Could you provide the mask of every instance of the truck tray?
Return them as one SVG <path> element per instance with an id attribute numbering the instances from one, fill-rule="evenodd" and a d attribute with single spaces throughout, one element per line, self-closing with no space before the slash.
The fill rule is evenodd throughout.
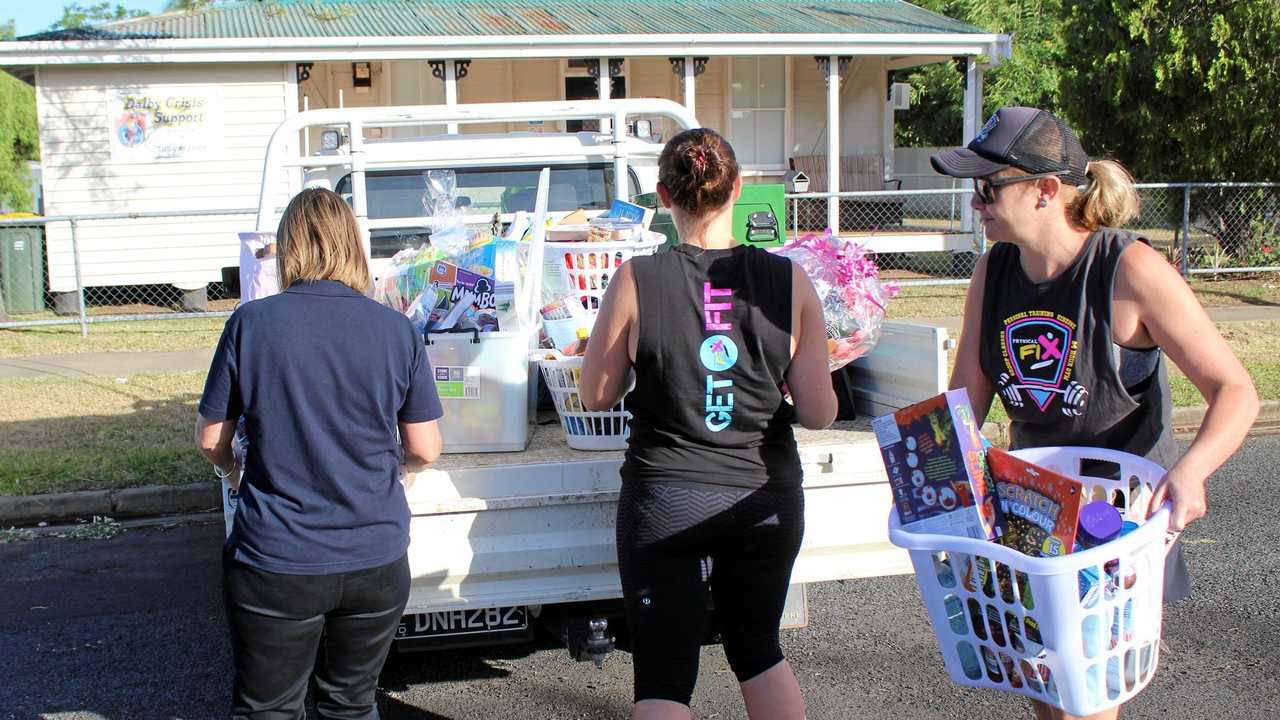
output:
<path id="1" fill-rule="evenodd" d="M 407 614 L 460 608 L 544 604 L 621 598 L 615 544 L 615 519 L 623 452 L 586 452 L 570 449 L 558 424 L 538 424 L 526 452 L 444 455 L 430 470 L 419 473 L 408 494 L 412 516 L 410 558 L 413 581 Z M 891 500 L 877 445 L 867 421 L 852 421 L 819 432 L 797 429 L 806 493 L 806 534 L 791 582 L 800 583 L 911 572 L 908 556 L 888 543 L 885 519 Z"/>

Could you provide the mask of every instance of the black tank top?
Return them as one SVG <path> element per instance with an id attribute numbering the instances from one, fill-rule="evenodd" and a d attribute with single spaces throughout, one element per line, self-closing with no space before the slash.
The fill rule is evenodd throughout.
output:
<path id="1" fill-rule="evenodd" d="M 1178 457 L 1172 433 L 1171 406 L 1166 367 L 1158 347 L 1141 359 L 1154 366 L 1145 378 L 1121 377 L 1121 353 L 1113 345 L 1111 320 L 1113 284 L 1121 254 L 1137 237 L 1125 231 L 1103 228 L 1091 234 L 1077 260 L 1056 278 L 1034 284 L 1022 269 L 1018 247 L 1000 242 L 989 251 L 979 355 L 983 372 L 993 382 L 1011 420 L 1010 437 L 1014 448 L 1062 445 L 1102 447 L 1144 456 L 1168 469 Z"/>
<path id="2" fill-rule="evenodd" d="M 792 272 L 790 261 L 749 245 L 711 251 L 683 244 L 673 250 L 630 260 L 638 294 L 639 334 L 635 365 L 636 385 L 625 401 L 633 417 L 628 449 L 622 472 L 624 480 L 694 483 L 757 489 L 767 483 L 800 484 L 801 470 L 791 424 L 793 413 L 780 388 L 790 361 Z"/>

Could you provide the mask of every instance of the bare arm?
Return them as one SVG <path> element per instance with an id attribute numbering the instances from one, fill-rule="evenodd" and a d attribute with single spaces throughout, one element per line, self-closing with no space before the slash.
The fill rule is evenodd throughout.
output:
<path id="1" fill-rule="evenodd" d="M 949 383 L 951 389 L 966 388 L 979 428 L 983 424 L 988 413 L 994 396 L 995 388 L 983 371 L 980 362 L 980 345 L 984 288 L 989 256 L 984 254 L 979 259 L 969 285 L 964 308 L 963 324 L 957 349 L 956 361 Z"/>
<path id="2" fill-rule="evenodd" d="M 626 391 L 634 358 L 638 317 L 637 295 L 634 276 L 629 261 L 621 266 L 610 283 L 602 300 L 584 358 L 579 388 L 579 398 L 587 411 L 607 411 L 615 407 Z"/>
<path id="3" fill-rule="evenodd" d="M 1157 344 L 1199 390 L 1208 405 L 1202 425 L 1189 449 L 1170 470 L 1152 502 L 1153 510 L 1167 499 L 1173 502 L 1172 529 L 1179 530 L 1207 513 L 1206 480 L 1238 449 L 1257 416 L 1260 401 L 1250 377 L 1181 277 L 1158 253 L 1145 244 L 1134 243 L 1122 254 L 1114 291 L 1113 322 L 1123 331 L 1123 316 L 1134 311 L 1139 321 L 1123 345 Z"/>
<path id="4" fill-rule="evenodd" d="M 211 421 L 198 414 L 195 431 L 196 444 L 202 454 L 222 473 L 230 473 L 228 480 L 234 489 L 239 487 L 238 471 L 232 452 L 232 442 L 236 425 L 235 420 Z"/>
<path id="5" fill-rule="evenodd" d="M 803 427 L 810 429 L 820 429 L 828 427 L 836 417 L 838 406 L 829 368 L 826 327 L 820 303 L 811 281 L 799 266 L 792 263 L 792 333 L 793 355 L 785 377 L 796 411 L 796 418 Z"/>
<path id="6" fill-rule="evenodd" d="M 417 472 L 434 463 L 442 452 L 442 440 L 437 421 L 406 423 L 402 422 L 398 424 L 401 442 L 404 451 L 406 470 L 410 472 Z"/>

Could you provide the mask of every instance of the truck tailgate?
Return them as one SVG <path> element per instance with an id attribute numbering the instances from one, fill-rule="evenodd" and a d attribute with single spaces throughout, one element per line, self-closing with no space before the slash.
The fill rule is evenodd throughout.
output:
<path id="1" fill-rule="evenodd" d="M 622 452 L 581 452 L 567 448 L 559 424 L 537 426 L 528 451 L 445 456 L 430 470 L 419 474 L 408 495 L 412 516 L 409 556 L 413 578 L 408 613 L 504 605 L 548 604 L 620 597 L 614 530 Z M 851 422 L 822 431 L 796 430 L 803 463 L 807 530 L 791 581 L 800 583 L 911 572 L 907 555 L 887 543 L 886 514 L 892 503 L 878 449 L 867 422 Z"/>

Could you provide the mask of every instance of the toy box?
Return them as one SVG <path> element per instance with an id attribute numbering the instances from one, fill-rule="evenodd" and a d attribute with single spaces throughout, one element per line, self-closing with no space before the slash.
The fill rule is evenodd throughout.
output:
<path id="1" fill-rule="evenodd" d="M 988 469 L 994 480 L 1003 523 L 1000 543 L 1033 557 L 1052 557 L 1071 553 L 1075 543 L 1079 514 L 1083 501 L 1083 485 L 1078 481 L 1033 464 L 997 448 L 991 448 L 987 455 Z"/>
<path id="2" fill-rule="evenodd" d="M 428 313 L 426 329 L 430 331 L 438 331 L 456 328 L 469 329 L 475 328 L 483 332 L 494 332 L 500 330 L 499 309 L 508 310 L 514 295 L 512 284 L 495 282 L 492 278 L 476 274 L 445 261 L 435 261 L 430 273 L 429 288 L 422 299 L 423 311 Z"/>
<path id="3" fill-rule="evenodd" d="M 876 419 L 873 425 L 901 523 L 909 531 L 970 537 L 993 540 L 1001 530 L 994 486 L 986 470 L 984 459 L 984 444 L 965 390 L 957 389 Z"/>

